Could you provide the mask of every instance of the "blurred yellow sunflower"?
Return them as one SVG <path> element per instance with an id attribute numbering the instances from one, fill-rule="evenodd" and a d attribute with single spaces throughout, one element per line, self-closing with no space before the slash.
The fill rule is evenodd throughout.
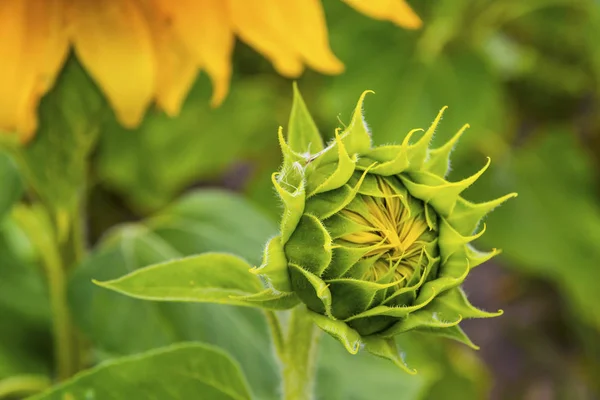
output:
<path id="1" fill-rule="evenodd" d="M 82 64 L 104 93 L 123 126 L 132 127 L 138 125 L 152 100 L 169 115 L 176 115 L 200 68 L 209 75 L 213 85 L 212 105 L 218 105 L 227 95 L 231 73 L 231 56 L 236 36 L 270 60 L 279 73 L 288 77 L 298 77 L 305 65 L 324 74 L 338 74 L 345 68 L 329 48 L 327 29 L 321 0 L 0 0 L 0 131 L 17 132 L 23 141 L 31 138 L 37 127 L 36 110 L 41 97 L 51 88 L 71 47 Z M 373 18 L 391 21 L 404 28 L 418 28 L 422 21 L 403 0 L 342 0 L 347 4 Z"/>

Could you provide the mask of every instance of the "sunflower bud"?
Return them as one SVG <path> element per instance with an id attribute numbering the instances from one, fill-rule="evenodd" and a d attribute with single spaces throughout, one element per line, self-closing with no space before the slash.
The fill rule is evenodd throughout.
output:
<path id="1" fill-rule="evenodd" d="M 270 240 L 265 251 L 263 264 L 254 271 L 266 279 L 273 297 L 292 294 L 305 304 L 317 325 L 340 341 L 353 354 L 363 347 L 376 355 L 388 358 L 407 371 L 411 372 L 399 355 L 393 337 L 406 331 L 425 331 L 456 339 L 475 347 L 457 324 L 464 318 L 490 317 L 502 314 L 484 312 L 471 305 L 460 287 L 470 270 L 496 255 L 499 251 L 479 252 L 468 244 L 484 233 L 485 227 L 480 228 L 480 220 L 494 208 L 515 194 L 510 194 L 492 201 L 476 204 L 462 198 L 460 194 L 483 174 L 490 162 L 472 176 L 457 182 L 449 182 L 445 178 L 449 168 L 449 154 L 467 125 L 447 143 L 436 149 L 429 149 L 429 144 L 445 109 L 440 112 L 429 129 L 416 140 L 412 140 L 419 130 L 410 131 L 400 144 L 374 147 L 362 115 L 362 104 L 367 91 L 361 96 L 350 123 L 343 131 L 336 131 L 334 140 L 326 146 L 296 89 L 287 143 L 280 128 L 279 138 L 284 158 L 282 169 L 273 175 L 273 183 L 284 205 L 280 235 Z"/>

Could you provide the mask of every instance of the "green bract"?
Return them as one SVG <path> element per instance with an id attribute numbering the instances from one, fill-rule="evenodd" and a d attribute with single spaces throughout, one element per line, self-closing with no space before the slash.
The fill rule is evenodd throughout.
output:
<path id="1" fill-rule="evenodd" d="M 411 330 L 435 333 L 462 341 L 474 347 L 457 324 L 464 318 L 489 317 L 502 314 L 481 311 L 470 304 L 460 287 L 470 270 L 497 254 L 497 250 L 485 253 L 476 250 L 468 244 L 483 234 L 485 226 L 478 230 L 481 219 L 494 208 L 516 194 L 510 194 L 489 202 L 474 204 L 462 198 L 461 193 L 478 179 L 489 166 L 489 162 L 473 176 L 457 182 L 449 182 L 445 178 L 449 168 L 449 154 L 467 125 L 442 147 L 429 150 L 429 143 L 442 116 L 443 109 L 428 130 L 418 140 L 410 141 L 419 128 L 409 132 L 401 144 L 373 147 L 361 110 L 366 92 L 361 96 L 349 126 L 341 132 L 336 131 L 334 140 L 326 147 L 297 90 L 295 90 L 295 102 L 290 120 L 288 143 L 284 139 L 280 128 L 279 138 L 284 158 L 282 169 L 272 176 L 273 183 L 284 205 L 280 234 L 269 241 L 265 251 L 263 264 L 252 271 L 264 277 L 270 288 L 262 297 L 294 293 L 310 310 L 316 324 L 344 344 L 349 352 L 356 353 L 362 345 L 374 354 L 392 359 L 400 366 L 407 369 L 395 346 L 393 336 Z"/>

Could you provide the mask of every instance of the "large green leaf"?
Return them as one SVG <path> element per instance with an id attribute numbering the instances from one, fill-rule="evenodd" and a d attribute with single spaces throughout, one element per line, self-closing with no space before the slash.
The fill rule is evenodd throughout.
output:
<path id="1" fill-rule="evenodd" d="M 241 197 L 226 191 L 206 189 L 194 192 L 179 199 L 159 213 L 149 219 L 146 224 L 155 233 L 184 255 L 198 254 L 211 251 L 226 252 L 238 255 L 248 261 L 253 265 L 259 265 L 261 261 L 262 250 L 268 238 L 276 232 L 276 224 L 268 218 L 252 204 Z"/>
<path id="2" fill-rule="evenodd" d="M 152 210 L 167 204 L 184 188 L 199 179 L 212 180 L 220 176 L 239 160 L 251 156 L 261 155 L 263 147 L 276 137 L 277 124 L 272 116 L 277 104 L 276 89 L 270 80 L 258 79 L 232 82 L 232 92 L 217 110 L 209 106 L 210 88 L 207 78 L 201 77 L 192 89 L 178 116 L 173 119 L 158 111 L 150 111 L 140 127 L 132 131 L 123 128 L 115 120 L 105 126 L 100 141 L 98 160 L 98 172 L 104 184 L 122 194 L 130 203 L 144 210 Z"/>
<path id="3" fill-rule="evenodd" d="M 208 190 L 193 192 L 155 216 L 145 224 L 126 225 L 113 230 L 76 271 L 70 284 L 71 300 L 76 320 L 87 336 L 97 347 L 96 356 L 102 358 L 135 353 L 176 342 L 190 340 L 205 341 L 225 348 L 240 362 L 258 398 L 276 398 L 278 389 L 277 367 L 271 352 L 268 330 L 261 314 L 256 310 L 226 305 L 152 302 L 130 298 L 94 285 L 92 279 L 104 281 L 117 278 L 142 267 L 206 251 L 223 251 L 234 252 L 254 262 L 259 262 L 263 246 L 276 229 L 275 225 L 252 206 L 238 196 L 224 191 Z"/>
<path id="4" fill-rule="evenodd" d="M 30 398 L 30 400 L 98 399 L 109 400 L 125 400 L 146 398 L 184 400 L 195 398 L 210 400 L 238 400 L 251 399 L 249 388 L 238 364 L 226 353 L 212 346 L 200 344 L 183 343 L 133 356 L 108 361 L 90 370 L 80 373 L 68 381 L 44 393 Z"/>
<path id="5" fill-rule="evenodd" d="M 408 375 L 388 360 L 376 357 L 364 351 L 352 356 L 339 342 L 328 335 L 323 335 L 321 342 L 322 349 L 320 354 L 317 385 L 317 397 L 330 400 L 363 400 L 372 399 L 391 400 L 398 399 L 399 394 L 402 393 L 402 399 L 421 399 L 424 393 L 432 382 L 432 375 L 426 372 L 420 371 L 418 375 Z M 412 351 L 419 352 L 418 343 Z M 413 361 L 413 357 L 409 356 L 408 362 Z"/>
<path id="6" fill-rule="evenodd" d="M 361 350 L 357 355 L 351 355 L 335 340 L 327 335 L 322 338 L 317 391 L 318 398 L 337 400 L 366 400 L 375 398 L 384 400 L 407 399 L 453 399 L 476 400 L 486 397 L 489 390 L 489 379 L 487 370 L 474 352 L 465 346 L 424 334 L 418 333 L 406 333 L 399 336 L 396 340 L 402 356 L 410 367 L 417 370 L 417 375 L 410 375 L 405 373 L 387 359 L 379 358 Z"/>
<path id="7" fill-rule="evenodd" d="M 72 56 L 67 62 L 54 87 L 42 100 L 39 111 L 40 126 L 32 142 L 17 150 L 17 158 L 24 178 L 42 200 L 57 213 L 72 212 L 73 208 L 78 206 L 85 184 L 86 176 L 88 172 L 87 161 L 93 147 L 101 122 L 109 110 L 102 95 L 78 62 Z"/>

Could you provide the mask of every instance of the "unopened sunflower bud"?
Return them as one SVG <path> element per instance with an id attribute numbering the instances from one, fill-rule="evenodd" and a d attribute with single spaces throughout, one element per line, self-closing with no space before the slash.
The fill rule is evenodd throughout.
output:
<path id="1" fill-rule="evenodd" d="M 442 116 L 443 108 L 429 129 L 416 141 L 410 140 L 418 130 L 410 131 L 400 145 L 372 146 L 370 135 L 363 120 L 362 105 L 366 92 L 361 96 L 349 126 L 341 132 L 336 132 L 334 140 L 326 147 L 297 90 L 289 126 L 289 145 L 280 129 L 279 138 L 284 157 L 283 169 L 273 175 L 273 183 L 284 205 L 280 234 L 267 244 L 263 265 L 255 270 L 270 284 L 273 297 L 294 294 L 311 312 L 316 324 L 341 342 L 353 354 L 362 346 L 374 354 L 393 360 L 397 365 L 410 372 L 399 355 L 392 337 L 407 331 L 427 331 L 456 339 L 475 347 L 457 324 L 464 318 L 492 317 L 501 314 L 484 312 L 471 305 L 460 287 L 470 270 L 497 254 L 498 250 L 482 253 L 472 248 L 469 243 L 483 234 L 485 227 L 479 228 L 481 219 L 491 210 L 516 194 L 510 194 L 489 202 L 474 204 L 462 198 L 461 193 L 482 175 L 489 163 L 471 177 L 455 182 L 446 181 L 450 152 L 466 126 L 441 148 L 429 149 L 429 143 Z"/>

